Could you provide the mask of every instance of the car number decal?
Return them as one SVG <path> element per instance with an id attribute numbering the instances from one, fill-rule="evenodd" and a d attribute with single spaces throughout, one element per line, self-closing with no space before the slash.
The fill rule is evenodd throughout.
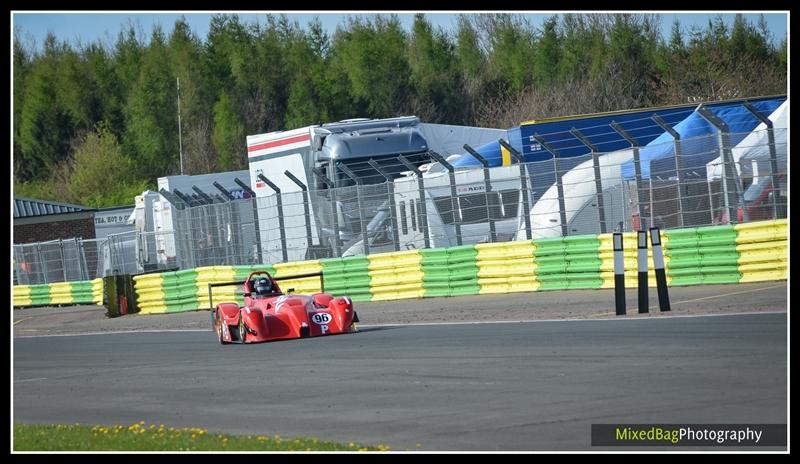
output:
<path id="1" fill-rule="evenodd" d="M 331 315 L 328 313 L 316 313 L 312 315 L 312 321 L 316 323 L 321 325 L 330 323 L 332 319 Z"/>

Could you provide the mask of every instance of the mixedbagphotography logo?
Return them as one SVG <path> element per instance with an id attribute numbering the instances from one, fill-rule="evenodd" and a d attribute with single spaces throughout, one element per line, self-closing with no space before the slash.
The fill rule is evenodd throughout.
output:
<path id="1" fill-rule="evenodd" d="M 592 446 L 780 446 L 787 446 L 787 424 L 591 424 Z"/>

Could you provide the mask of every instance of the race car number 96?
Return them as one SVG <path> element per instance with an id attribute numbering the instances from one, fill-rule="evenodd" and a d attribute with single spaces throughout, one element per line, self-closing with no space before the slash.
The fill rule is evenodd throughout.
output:
<path id="1" fill-rule="evenodd" d="M 312 315 L 312 319 L 314 323 L 321 324 L 326 324 L 330 323 L 332 319 L 330 314 L 328 313 L 316 313 Z"/>

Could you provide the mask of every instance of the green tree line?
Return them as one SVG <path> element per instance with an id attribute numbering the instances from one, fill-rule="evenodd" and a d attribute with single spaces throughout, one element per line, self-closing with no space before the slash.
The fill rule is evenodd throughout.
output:
<path id="1" fill-rule="evenodd" d="M 787 40 L 774 41 L 763 17 L 754 25 L 738 14 L 730 27 L 719 16 L 703 28 L 685 29 L 676 21 L 664 41 L 656 14 L 555 14 L 537 28 L 521 15 L 501 14 L 460 15 L 452 32 L 435 27 L 420 13 L 407 32 L 396 15 L 349 16 L 329 35 L 317 19 L 304 28 L 284 15 L 267 15 L 264 23 L 246 23 L 235 15 L 213 15 L 207 37 L 201 38 L 181 19 L 167 32 L 157 26 L 147 35 L 128 23 L 112 42 L 71 45 L 49 34 L 40 48 L 27 44 L 16 30 L 13 43 L 13 159 L 15 195 L 79 203 L 97 207 L 132 203 L 133 196 L 154 185 L 156 178 L 180 173 L 177 85 L 180 81 L 181 144 L 184 174 L 197 174 L 246 168 L 246 135 L 287 129 L 357 117 L 380 118 L 414 114 L 426 122 L 508 128 L 528 119 L 786 93 Z"/>

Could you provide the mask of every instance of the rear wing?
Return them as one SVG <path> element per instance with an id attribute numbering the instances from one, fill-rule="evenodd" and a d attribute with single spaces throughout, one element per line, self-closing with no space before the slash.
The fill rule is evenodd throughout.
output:
<path id="1" fill-rule="evenodd" d="M 300 274 L 278 277 L 273 277 L 271 276 L 274 281 L 291 280 L 314 277 L 319 276 L 321 292 L 324 292 L 324 281 L 322 272 L 314 273 Z M 240 281 L 208 283 L 209 307 L 210 311 L 214 309 L 213 301 L 212 288 L 215 287 L 239 285 L 243 285 L 248 281 L 242 280 Z"/>

